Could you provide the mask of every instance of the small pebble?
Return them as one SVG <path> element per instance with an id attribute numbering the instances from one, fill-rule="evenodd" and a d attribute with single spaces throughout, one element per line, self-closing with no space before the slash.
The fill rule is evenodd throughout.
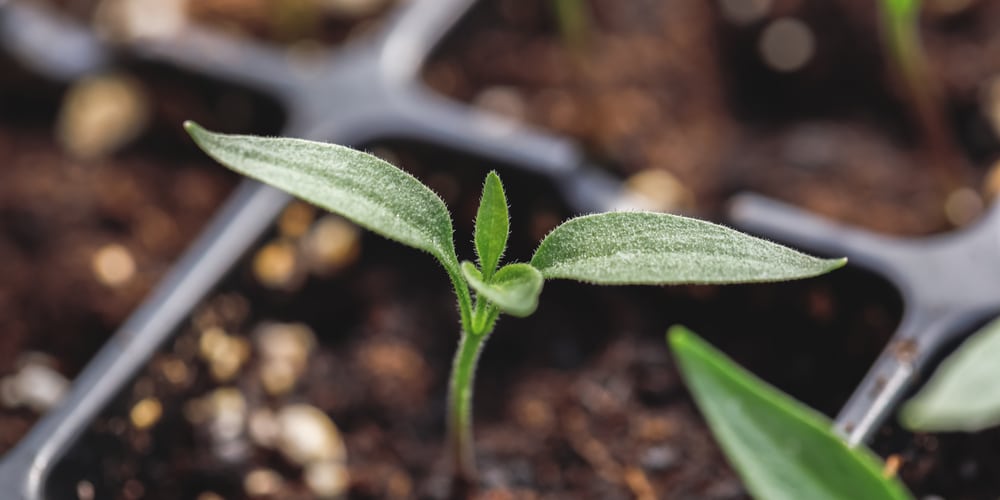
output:
<path id="1" fill-rule="evenodd" d="M 472 102 L 474 106 L 486 111 L 517 121 L 524 121 L 526 116 L 526 104 L 524 98 L 518 89 L 514 87 L 500 86 L 493 86 L 485 89 L 481 91 L 473 98 Z"/>
<path id="2" fill-rule="evenodd" d="M 209 364 L 210 371 L 214 379 L 219 382 L 225 382 L 231 380 L 239 371 L 249 358 L 250 354 L 250 347 L 245 338 L 229 335 L 219 327 L 210 327 L 202 332 L 199 342 L 200 357 Z"/>
<path id="3" fill-rule="evenodd" d="M 670 172 L 660 169 L 648 169 L 633 175 L 626 180 L 625 186 L 629 193 L 631 201 L 637 205 L 639 209 L 672 213 L 689 211 L 694 206 L 694 195 Z"/>
<path id="4" fill-rule="evenodd" d="M 96 494 L 94 485 L 88 481 L 84 480 L 78 482 L 76 487 L 77 495 L 78 500 L 93 500 L 96 498 Z"/>
<path id="5" fill-rule="evenodd" d="M 334 498 L 342 496 L 346 493 L 350 483 L 349 474 L 347 469 L 341 462 L 329 461 L 324 461 L 307 465 L 303 473 L 304 481 L 311 491 L 321 498 Z"/>
<path id="6" fill-rule="evenodd" d="M 316 211 L 315 207 L 304 202 L 296 201 L 291 203 L 285 208 L 280 217 L 278 223 L 279 232 L 284 236 L 290 238 L 297 238 L 302 236 L 307 232 L 315 217 Z"/>
<path id="7" fill-rule="evenodd" d="M 300 323 L 264 323 L 255 330 L 254 340 L 260 355 L 259 375 L 265 390 L 272 395 L 285 394 L 292 389 L 306 369 L 309 357 L 316 344 L 315 334 L 308 326 Z"/>
<path id="8" fill-rule="evenodd" d="M 772 6 L 772 0 L 719 0 L 720 11 L 723 17 L 729 22 L 735 25 L 742 26 L 754 23 L 764 18 L 769 12 Z"/>
<path id="9" fill-rule="evenodd" d="M 190 374 L 186 364 L 182 359 L 170 358 L 162 360 L 159 364 L 160 371 L 164 378 L 172 385 L 176 387 L 185 387 L 190 381 Z"/>
<path id="10" fill-rule="evenodd" d="M 113 153 L 128 143 L 142 131 L 147 121 L 149 104 L 140 84 L 131 78 L 119 75 L 102 75 L 83 79 L 74 84 L 65 95 L 60 111 L 57 126 L 57 135 L 64 148 L 70 153 L 81 158 L 97 158 Z"/>
<path id="11" fill-rule="evenodd" d="M 257 280 L 266 287 L 283 290 L 294 289 L 297 284 L 298 257 L 295 246 L 290 242 L 283 240 L 279 240 L 267 244 L 255 253 L 252 266 L 253 273 Z"/>
<path id="12" fill-rule="evenodd" d="M 346 459 L 346 448 L 339 431 L 336 426 L 325 413 L 314 407 L 304 404 L 297 404 L 284 407 L 278 413 L 278 420 L 280 428 L 278 448 L 289 461 L 299 465 L 333 461 L 343 463 Z"/>
<path id="13" fill-rule="evenodd" d="M 185 26 L 188 0 L 159 0 L 151 2 L 146 0 L 101 0 L 95 12 L 95 29 L 104 37 L 122 41 L 137 39 L 164 38 L 176 35 Z"/>
<path id="14" fill-rule="evenodd" d="M 251 440 L 259 446 L 266 448 L 273 448 L 277 442 L 281 432 L 281 427 L 274 412 L 266 408 L 257 408 L 250 415 L 248 423 L 248 430 Z"/>
<path id="15" fill-rule="evenodd" d="M 976 191 L 970 188 L 960 188 L 949 194 L 945 202 L 944 210 L 947 218 L 952 225 L 959 227 L 966 225 L 976 219 L 984 211 L 984 203 L 982 199 Z"/>
<path id="16" fill-rule="evenodd" d="M 761 36 L 758 48 L 762 58 L 767 65 L 778 72 L 791 72 L 801 69 L 812 59 L 815 49 L 815 43 L 814 36 L 810 28 L 803 22 L 797 19 L 785 17 L 775 20 L 766 27 Z"/>
<path id="17" fill-rule="evenodd" d="M 127 248 L 118 244 L 109 244 L 100 248 L 94 255 L 91 263 L 92 271 L 99 282 L 109 287 L 119 287 L 129 282 L 135 274 L 136 267 L 133 257 Z"/>
<path id="18" fill-rule="evenodd" d="M 642 452 L 640 459 L 640 463 L 644 468 L 653 472 L 663 471 L 673 467 L 679 463 L 681 458 L 679 452 L 674 448 L 668 445 L 661 445 L 648 448 Z"/>
<path id="19" fill-rule="evenodd" d="M 253 497 L 258 497 L 274 495 L 279 493 L 284 481 L 281 475 L 277 472 L 273 470 L 264 468 L 259 468 L 251 471 L 244 477 L 244 489 L 248 496 Z"/>
<path id="20" fill-rule="evenodd" d="M 514 408 L 515 418 L 520 425 L 525 428 L 541 432 L 547 432 L 555 425 L 555 416 L 552 407 L 544 400 L 537 398 L 520 398 L 514 402 Z"/>
<path id="21" fill-rule="evenodd" d="M 354 263 L 361 254 L 361 231 L 356 225 L 339 216 L 331 215 L 325 215 L 313 226 L 304 240 L 306 258 L 311 271 L 322 276 L 328 276 Z"/>
<path id="22" fill-rule="evenodd" d="M 134 405 L 130 412 L 130 418 L 134 427 L 140 430 L 144 430 L 149 428 L 156 424 L 161 418 L 163 409 L 159 400 L 155 398 L 144 398 Z"/>
<path id="23" fill-rule="evenodd" d="M 244 395 L 236 388 L 220 388 L 210 394 L 207 401 L 211 417 L 210 429 L 213 436 L 221 440 L 227 440 L 239 437 L 243 432 L 247 415 L 247 407 Z"/>
<path id="24" fill-rule="evenodd" d="M 47 365 L 29 361 L 20 368 L 16 374 L 5 377 L 0 382 L 0 399 L 7 408 L 27 407 L 38 413 L 44 413 L 61 401 L 68 389 L 70 384 L 69 380 L 60 373 Z"/>

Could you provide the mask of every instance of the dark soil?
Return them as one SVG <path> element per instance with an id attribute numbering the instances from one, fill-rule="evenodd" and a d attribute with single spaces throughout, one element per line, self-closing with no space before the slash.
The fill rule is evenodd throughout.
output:
<path id="1" fill-rule="evenodd" d="M 744 189 L 761 192 L 841 220 L 892 234 L 927 234 L 948 228 L 940 194 L 904 105 L 886 77 L 870 6 L 857 2 L 774 2 L 777 13 L 800 16 L 816 28 L 820 43 L 814 63 L 792 75 L 775 75 L 757 60 L 755 41 L 763 23 L 737 28 L 721 20 L 712 3 L 696 0 L 625 2 L 593 0 L 594 30 L 582 53 L 567 49 L 542 1 L 496 0 L 477 10 L 426 68 L 426 80 L 446 94 L 473 101 L 487 88 L 513 89 L 523 104 L 508 113 L 580 139 L 594 158 L 624 178 L 649 168 L 670 171 L 694 196 L 692 212 L 720 220 L 727 197 Z M 602 288 L 558 282 L 547 284 L 538 314 L 527 320 L 504 318 L 485 352 L 476 386 L 476 431 L 482 498 L 743 498 L 746 494 L 716 448 L 673 367 L 663 337 L 666 327 L 679 322 L 693 328 L 763 378 L 831 416 L 844 402 L 896 325 L 901 306 L 894 290 L 875 277 L 850 269 L 807 282 L 742 287 Z M 213 444 L 210 426 L 192 419 L 184 408 L 219 387 L 238 387 L 250 410 L 303 401 L 322 410 L 338 425 L 347 447 L 351 497 L 438 497 L 446 481 L 442 458 L 446 377 L 458 333 L 455 309 L 446 279 L 429 257 L 366 234 L 359 261 L 329 277 L 310 277 L 280 292 L 261 286 L 245 261 L 107 410 L 59 467 L 50 482 L 54 498 L 74 498 L 94 488 L 93 498 L 193 498 L 212 492 L 228 499 L 245 497 L 244 478 L 251 470 L 268 467 L 285 479 L 272 498 L 310 497 L 297 466 L 242 434 L 246 452 L 235 461 Z M 63 89 L 11 71 L 3 76 L 0 130 L 0 285 L 0 375 L 13 372 L 18 352 L 31 349 L 55 355 L 62 373 L 73 376 L 186 246 L 235 179 L 190 149 L 176 126 L 182 118 L 230 116 L 216 106 L 231 89 L 157 68 L 136 68 L 161 97 L 150 132 L 135 146 L 111 159 L 84 164 L 60 153 L 47 132 Z M 966 156 L 965 175 L 976 184 L 1000 149 L 977 104 L 980 85 L 999 70 L 1000 2 L 983 0 L 960 16 L 927 19 L 928 48 L 947 89 L 949 115 Z M 997 434 L 917 436 L 886 428 L 876 448 L 903 456 L 902 477 L 915 494 L 987 499 L 1000 491 Z M 289 394 L 269 397 L 260 386 L 256 351 L 231 380 L 217 382 L 195 351 L 208 315 L 217 317 L 227 332 L 248 339 L 259 321 L 307 322 L 320 339 L 303 376 Z M 454 210 L 460 255 L 470 257 L 470 225 L 485 165 L 411 145 L 394 145 L 403 164 L 435 188 Z M 538 238 L 567 213 L 546 183 L 502 170 L 514 212 L 513 258 L 526 259 Z M 110 241 L 126 245 L 137 263 L 137 276 L 124 287 L 110 288 L 95 282 L 90 262 L 95 250 Z M 239 123 L 214 123 L 219 129 L 275 132 L 281 119 L 258 95 L 234 94 L 259 111 Z M 8 450 L 37 417 L 23 409 L 0 411 L 0 446 Z M 128 414 L 137 402 L 152 398 L 162 403 L 163 415 L 149 431 L 135 428 Z M 262 37 L 289 39 L 249 20 L 247 31 Z M 332 23 L 320 37 L 332 42 L 345 35 Z M 163 374 L 180 363 L 188 375 L 180 382 Z M 218 15 L 205 3 L 204 19 Z"/>

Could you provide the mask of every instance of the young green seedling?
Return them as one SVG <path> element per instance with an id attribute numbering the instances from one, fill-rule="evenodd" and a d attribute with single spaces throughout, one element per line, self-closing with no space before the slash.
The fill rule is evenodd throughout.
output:
<path id="1" fill-rule="evenodd" d="M 879 459 L 866 448 L 851 448 L 834 431 L 829 419 L 763 382 L 744 370 L 696 335 L 682 327 L 674 327 L 669 332 L 668 339 L 681 372 L 696 402 L 725 453 L 754 498 L 765 500 L 844 500 L 863 499 L 900 500 L 912 498 L 896 478 L 885 477 Z"/>
<path id="2" fill-rule="evenodd" d="M 961 154 L 950 132 L 940 89 L 930 72 L 927 57 L 924 51 L 919 32 L 920 0 L 881 0 L 882 36 L 887 55 L 899 78 L 906 96 L 912 103 L 914 117 L 917 121 L 922 140 L 926 143 L 933 166 L 939 171 L 946 190 L 954 189 L 961 181 Z"/>
<path id="3" fill-rule="evenodd" d="M 550 0 L 550 4 L 557 22 L 560 34 L 565 45 L 577 55 L 581 55 L 590 35 L 592 22 L 585 0 Z"/>
<path id="4" fill-rule="evenodd" d="M 623 212 L 589 215 L 572 219 L 555 228 L 540 244 L 529 263 L 499 264 L 507 245 L 509 226 L 506 197 L 499 177 L 491 172 L 486 178 L 475 224 L 474 242 L 479 264 L 458 261 L 452 236 L 452 220 L 443 200 L 415 178 L 379 158 L 346 147 L 296 139 L 216 134 L 190 122 L 184 125 L 197 144 L 213 158 L 236 171 L 289 192 L 320 207 L 339 214 L 380 235 L 431 254 L 441 264 L 452 283 L 458 302 L 461 334 L 449 385 L 448 433 L 452 458 L 459 476 L 472 481 L 475 474 L 471 426 L 473 378 L 480 351 L 501 313 L 522 317 L 534 313 L 545 279 L 570 279 L 599 284 L 662 284 L 762 282 L 810 277 L 841 267 L 846 260 L 822 260 L 715 224 L 684 217 L 648 212 Z"/>

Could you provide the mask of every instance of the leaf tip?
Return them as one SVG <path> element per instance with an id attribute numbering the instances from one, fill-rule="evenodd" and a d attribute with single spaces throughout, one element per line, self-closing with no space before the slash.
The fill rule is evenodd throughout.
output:
<path id="1" fill-rule="evenodd" d="M 691 343 L 693 332 L 681 325 L 674 325 L 669 328 L 667 332 L 667 340 L 672 350 L 682 349 Z"/>
<path id="2" fill-rule="evenodd" d="M 185 131 L 191 134 L 205 130 L 201 126 L 192 120 L 185 120 L 182 125 Z"/>
<path id="3" fill-rule="evenodd" d="M 828 270 L 831 271 L 842 268 L 846 266 L 848 262 L 848 257 L 843 257 L 838 259 L 832 259 Z"/>

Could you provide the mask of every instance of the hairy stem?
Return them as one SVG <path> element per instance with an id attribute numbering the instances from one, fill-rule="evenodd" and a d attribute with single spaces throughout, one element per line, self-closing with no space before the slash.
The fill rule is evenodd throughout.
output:
<path id="1" fill-rule="evenodd" d="M 455 266 L 442 262 L 445 269 L 452 283 L 458 302 L 462 331 L 467 332 L 474 331 L 472 312 L 473 314 L 471 295 L 467 284 L 459 269 Z"/>
<path id="2" fill-rule="evenodd" d="M 489 333 L 476 334 L 465 331 L 462 335 L 452 368 L 449 391 L 448 435 L 450 442 L 450 449 L 455 475 L 471 483 L 476 475 L 472 430 L 472 403 L 475 368 L 482 348 Z"/>

